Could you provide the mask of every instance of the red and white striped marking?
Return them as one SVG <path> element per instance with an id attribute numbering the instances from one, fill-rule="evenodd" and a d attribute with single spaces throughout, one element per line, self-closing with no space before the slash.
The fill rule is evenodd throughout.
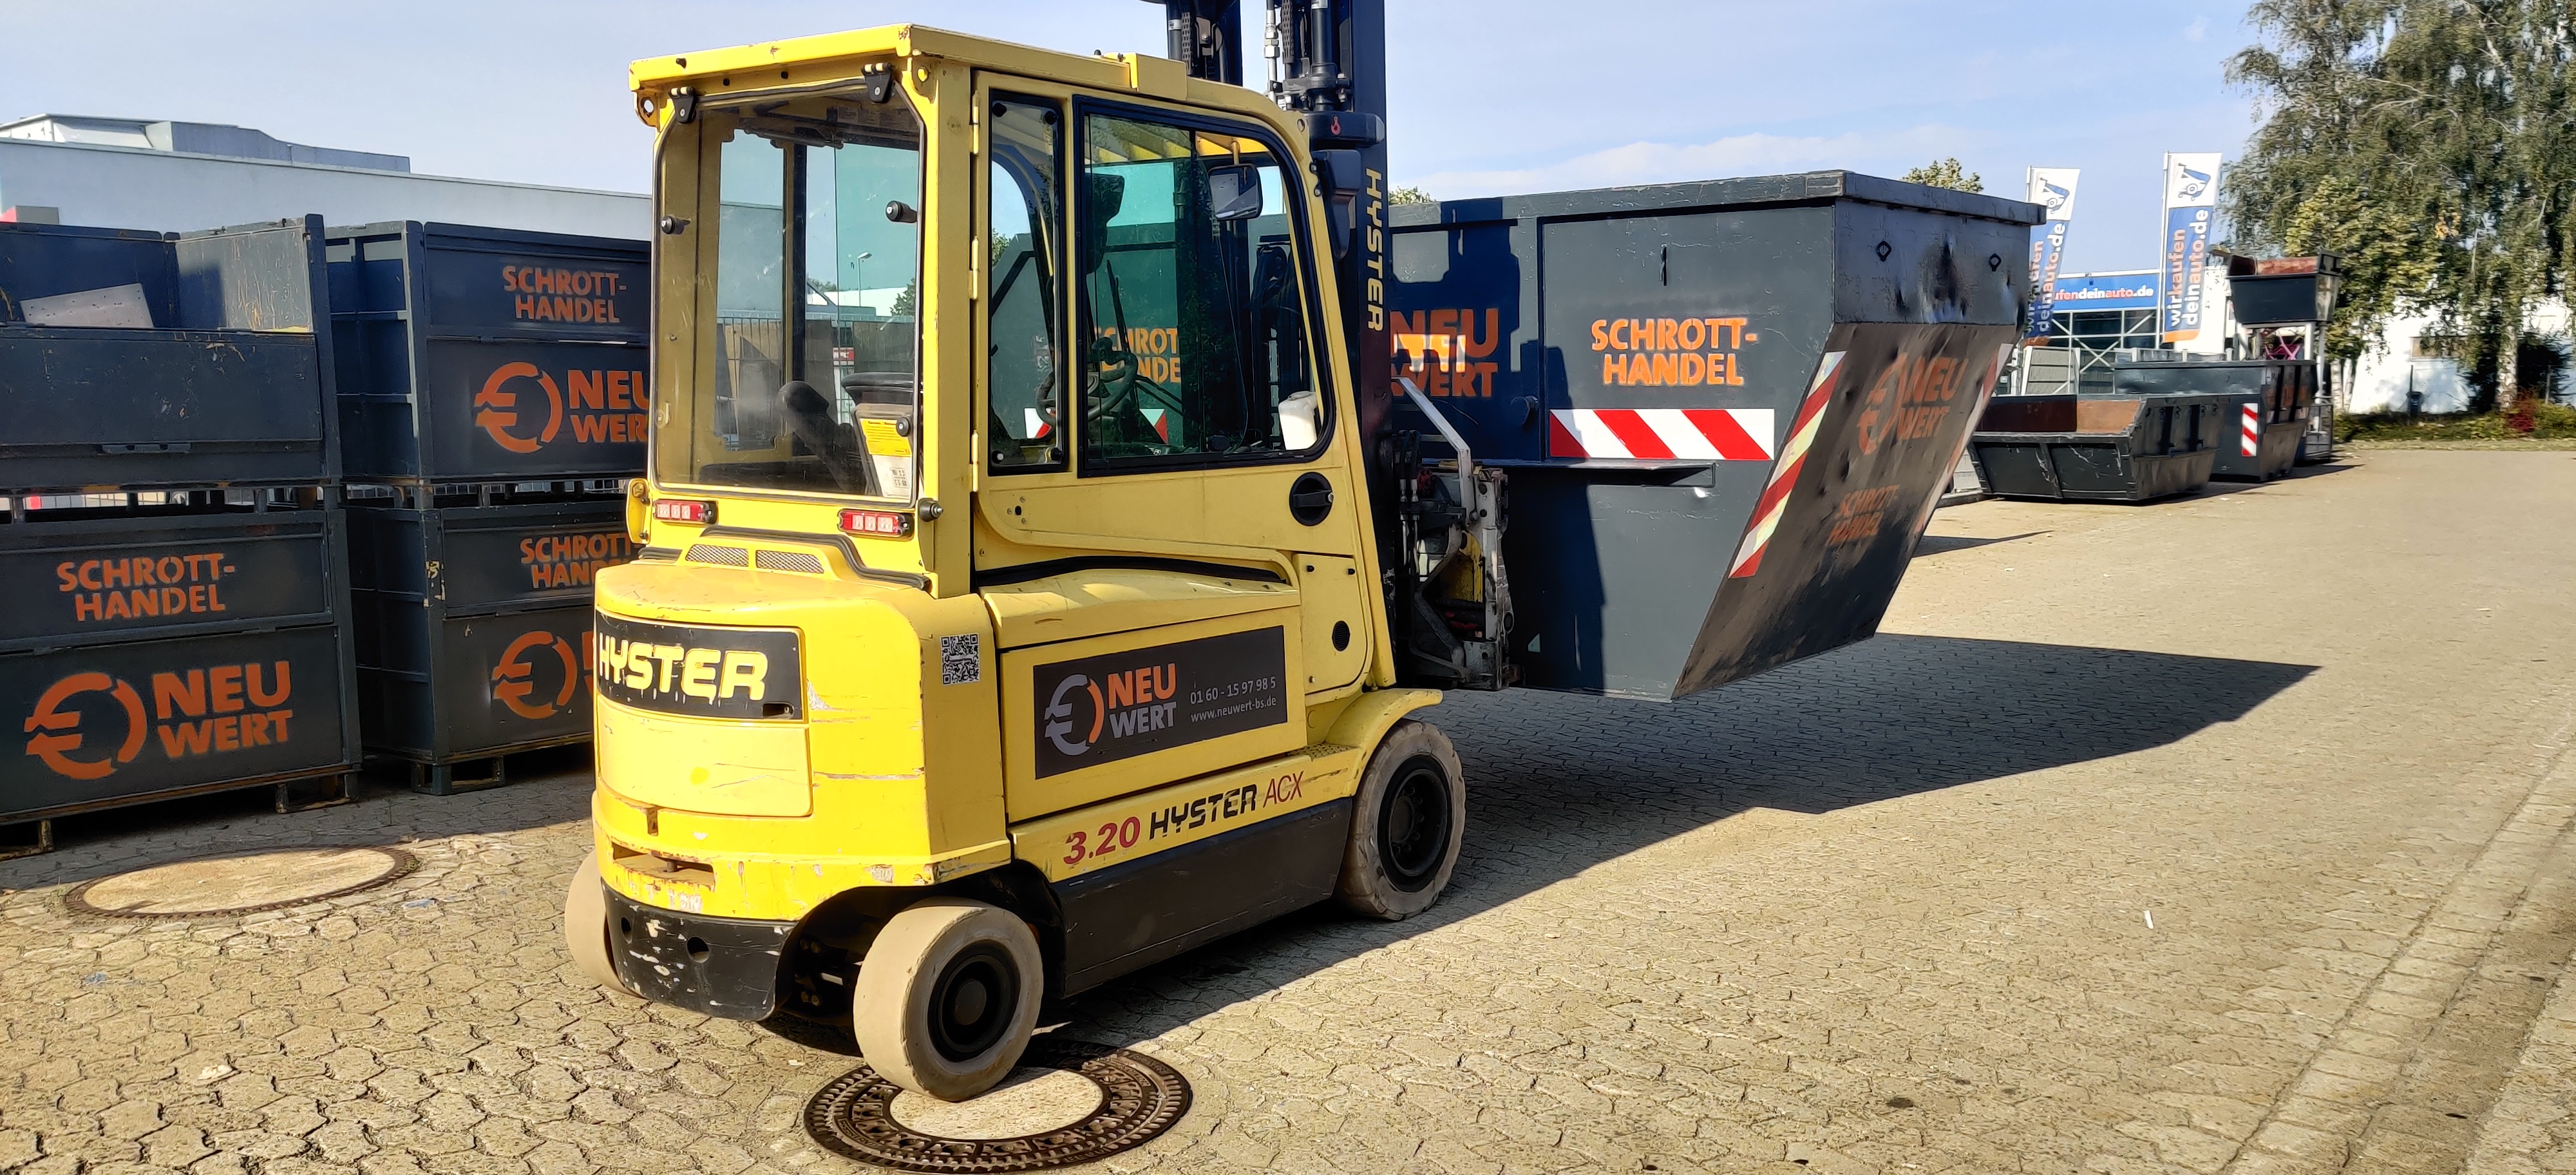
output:
<path id="1" fill-rule="evenodd" d="M 1713 460 L 1769 460 L 1773 455 L 1774 410 L 1765 409 L 1576 409 L 1551 411 L 1549 454 L 1554 457 Z"/>
<path id="2" fill-rule="evenodd" d="M 2258 405 L 2248 403 L 2242 406 L 2242 414 L 2240 434 L 2240 456 L 2248 458 L 2258 457 L 2261 431 Z"/>
<path id="3" fill-rule="evenodd" d="M 1023 408 L 1025 439 L 1042 439 L 1052 434 L 1053 426 L 1045 421 L 1037 408 Z M 1166 410 L 1158 408 L 1147 408 L 1140 411 L 1165 442 L 1169 443 L 1169 425 Z"/>
<path id="4" fill-rule="evenodd" d="M 1762 555 L 1782 519 L 1787 501 L 1828 406 L 1845 352 L 1825 352 L 1780 453 L 1771 477 L 1757 503 L 1752 522 L 1740 544 L 1729 573 L 1730 578 L 1748 577 L 1758 572 Z"/>

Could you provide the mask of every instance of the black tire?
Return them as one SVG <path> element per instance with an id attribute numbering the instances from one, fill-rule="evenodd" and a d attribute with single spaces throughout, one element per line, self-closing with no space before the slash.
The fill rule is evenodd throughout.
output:
<path id="1" fill-rule="evenodd" d="M 1460 851 L 1466 820 L 1466 797 L 1460 763 L 1448 737 L 1429 723 L 1406 719 L 1393 726 L 1378 744 L 1355 796 L 1350 838 L 1337 888 L 1337 900 L 1357 914 L 1388 921 L 1405 919 L 1431 906 L 1449 883 Z"/>
<path id="2" fill-rule="evenodd" d="M 869 1067 L 898 1086 L 946 1101 L 962 1101 L 985 1092 L 1013 1071 L 1034 1033 L 1044 982 L 1043 962 L 1034 933 L 1016 914 L 987 903 L 957 898 L 931 898 L 905 908 L 886 924 L 869 947 L 854 986 L 853 1035 Z"/>

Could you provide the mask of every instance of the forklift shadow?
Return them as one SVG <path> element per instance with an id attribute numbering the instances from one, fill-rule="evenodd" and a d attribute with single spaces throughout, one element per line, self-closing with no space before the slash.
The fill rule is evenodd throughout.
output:
<path id="1" fill-rule="evenodd" d="M 1455 740 L 1468 777 L 1470 812 L 1467 839 L 1453 884 L 1440 903 L 1414 919 L 1394 924 L 1356 921 L 1328 903 L 1230 937 L 1085 994 L 1064 1007 L 1069 1035 L 1120 1043 L 1154 1037 L 1224 1005 L 1278 987 L 1350 957 L 1491 909 L 1612 859 L 1756 808 L 1813 814 L 2154 748 L 2237 719 L 2306 678 L 2315 666 L 2089 647 L 1912 635 L 1885 635 L 1669 705 L 1521 691 L 1450 695 L 1428 716 Z"/>

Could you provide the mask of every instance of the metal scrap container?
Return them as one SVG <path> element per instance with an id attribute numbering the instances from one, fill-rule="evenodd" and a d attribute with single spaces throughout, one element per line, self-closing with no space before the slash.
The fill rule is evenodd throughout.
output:
<path id="1" fill-rule="evenodd" d="M 260 513 L 258 512 L 38 510 L 24 516 L 39 520 L 0 526 L 0 590 L 20 603 L 0 612 L 0 652 L 303 624 L 335 624 L 346 614 L 346 523 L 338 509 L 280 509 Z M 61 521 L 41 521 L 51 515 L 89 515 Z"/>
<path id="2" fill-rule="evenodd" d="M 2283 475 L 2294 465 L 2316 390 L 2317 367 L 2311 360 L 2245 360 L 2124 361 L 2113 366 L 2114 395 L 2217 395 L 2226 399 L 2212 476 L 2221 479 L 2262 481 Z"/>
<path id="3" fill-rule="evenodd" d="M 324 312 L 320 218 L 174 235 L 0 223 L 0 438 L 0 489 L 24 490 L 325 484 L 338 477 L 330 332 L 315 330 Z M 82 320 L 117 325 L 47 325 L 46 299 L 92 294 L 106 309 Z"/>
<path id="4" fill-rule="evenodd" d="M 1517 619 L 1507 649 L 1522 686 L 1659 699 L 1682 696 L 1873 635 L 2020 326 L 2035 205 L 1837 171 L 1671 185 L 1455 201 L 1390 208 L 1392 280 L 1387 289 L 1394 377 L 1413 380 L 1462 434 L 1476 462 L 1505 468 L 1510 482 L 1505 550 Z M 1371 388 L 1362 405 L 1365 429 L 1434 432 L 1401 396 Z"/>
<path id="5" fill-rule="evenodd" d="M 329 265 L 346 469 L 351 480 L 478 482 L 636 474 L 643 466 L 648 394 L 649 245 L 639 241 L 417 222 L 330 229 Z"/>
<path id="6" fill-rule="evenodd" d="M 591 582 L 598 570 L 632 558 L 621 497 L 486 506 L 358 497 L 351 508 L 359 696 L 368 753 L 413 763 L 420 785 L 441 795 L 460 785 L 501 782 L 502 757 L 524 750 L 587 741 L 591 735 Z"/>
<path id="7" fill-rule="evenodd" d="M 1987 406 L 1976 427 L 1971 449 L 1981 483 L 1996 496 L 2057 501 L 2146 501 L 2196 491 L 2208 483 L 2232 403 L 2222 396 L 2177 394 L 2145 397 L 2051 395 L 1999 397 Z"/>
<path id="8" fill-rule="evenodd" d="M 24 752 L 0 766 L 0 822 L 12 823 L 193 793 L 347 776 L 360 759 L 344 621 L 349 615 L 344 518 L 337 508 L 253 510 L 185 504 L 146 512 L 130 508 L 16 510 L 0 529 L 0 582 L 20 604 L 0 615 L 0 720 L 28 734 Z"/>

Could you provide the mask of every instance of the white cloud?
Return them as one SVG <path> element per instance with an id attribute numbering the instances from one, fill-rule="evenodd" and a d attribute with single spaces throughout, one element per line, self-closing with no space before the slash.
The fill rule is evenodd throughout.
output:
<path id="1" fill-rule="evenodd" d="M 2182 30 L 2186 40 L 2193 42 L 2200 42 L 2204 39 L 2210 27 L 2210 21 L 2205 15 L 2196 18 Z"/>
<path id="2" fill-rule="evenodd" d="M 1892 176 L 1941 156 L 1957 155 L 1976 136 L 1953 127 L 1926 125 L 1896 131 L 1825 136 L 1787 136 L 1763 133 L 1735 135 L 1696 145 L 1641 141 L 1524 168 L 1433 173 L 1411 181 L 1443 199 L 1647 184 L 1843 168 Z"/>

